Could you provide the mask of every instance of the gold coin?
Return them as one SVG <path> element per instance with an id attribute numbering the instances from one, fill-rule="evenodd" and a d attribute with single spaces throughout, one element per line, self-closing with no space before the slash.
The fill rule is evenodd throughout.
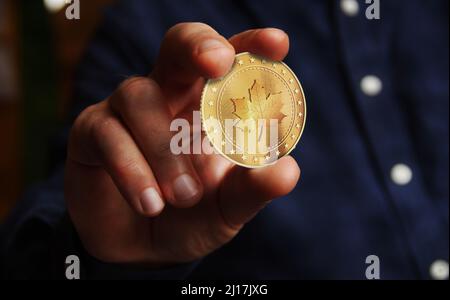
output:
<path id="1" fill-rule="evenodd" d="M 269 60 L 259 56 L 248 53 L 241 53 L 236 56 L 234 64 L 230 72 L 222 78 L 209 80 L 204 87 L 201 100 L 201 112 L 203 127 L 209 140 L 216 151 L 234 163 L 249 168 L 263 167 L 273 163 L 280 158 L 289 154 L 296 146 L 304 130 L 306 117 L 306 106 L 304 93 L 301 84 L 292 70 L 282 62 Z"/>

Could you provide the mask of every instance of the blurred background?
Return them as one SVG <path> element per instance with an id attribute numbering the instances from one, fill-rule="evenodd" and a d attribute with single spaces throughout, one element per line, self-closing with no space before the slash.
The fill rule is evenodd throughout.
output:
<path id="1" fill-rule="evenodd" d="M 18 200 L 25 187 L 46 177 L 49 171 L 47 162 L 50 154 L 49 141 L 58 131 L 65 118 L 72 88 L 72 80 L 76 66 L 97 25 L 101 20 L 103 9 L 115 0 L 95 0 L 83 1 L 80 7 L 82 18 L 78 20 L 68 20 L 65 15 L 66 0 L 0 0 L 0 223 Z"/>

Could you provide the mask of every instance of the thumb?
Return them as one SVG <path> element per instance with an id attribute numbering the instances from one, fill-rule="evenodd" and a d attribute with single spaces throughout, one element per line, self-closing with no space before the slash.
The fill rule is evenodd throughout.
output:
<path id="1" fill-rule="evenodd" d="M 281 159 L 275 164 L 261 169 L 247 169 L 236 166 L 229 173 L 222 184 L 219 203 L 222 214 L 227 224 L 233 227 L 239 227 L 251 220 L 256 214 L 274 199 L 289 194 L 295 187 L 300 177 L 300 169 L 297 163 L 292 157 L 288 156 Z"/>

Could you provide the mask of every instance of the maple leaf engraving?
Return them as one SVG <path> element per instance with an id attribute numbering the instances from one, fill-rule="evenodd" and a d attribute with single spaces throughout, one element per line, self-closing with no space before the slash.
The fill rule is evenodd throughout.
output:
<path id="1" fill-rule="evenodd" d="M 254 80 L 252 86 L 248 89 L 249 99 L 245 97 L 231 100 L 234 106 L 234 110 L 233 114 L 241 120 L 245 121 L 251 119 L 255 121 L 264 120 L 268 123 L 273 119 L 278 120 L 280 123 L 286 116 L 281 111 L 284 103 L 274 96 L 281 94 L 281 92 L 273 93 L 270 92 L 266 95 L 265 87 L 260 85 L 257 80 Z"/>

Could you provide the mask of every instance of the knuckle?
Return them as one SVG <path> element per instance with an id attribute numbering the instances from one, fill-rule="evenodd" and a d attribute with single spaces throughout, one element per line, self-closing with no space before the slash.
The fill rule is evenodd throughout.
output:
<path id="1" fill-rule="evenodd" d="M 77 117 L 74 123 L 74 127 L 80 127 L 88 121 L 97 110 L 97 105 L 91 105 L 83 110 Z"/>
<path id="2" fill-rule="evenodd" d="M 189 34 L 200 31 L 215 31 L 212 27 L 204 23 L 200 22 L 182 22 L 175 25 L 168 30 L 167 35 L 167 36 L 171 36 L 174 34 Z"/>
<path id="3" fill-rule="evenodd" d="M 184 30 L 188 25 L 190 23 L 186 22 L 182 22 L 174 25 L 170 28 L 167 31 L 165 35 L 166 38 L 168 38 L 177 33 Z"/>
<path id="4" fill-rule="evenodd" d="M 195 48 L 199 41 L 207 37 L 215 37 L 219 34 L 212 27 L 206 24 L 197 22 L 193 22 L 191 23 L 180 23 L 174 26 L 166 32 L 165 41 L 165 46 L 173 46 L 174 44 L 183 45 L 187 48 L 188 51 L 192 51 L 192 48 Z"/>
<path id="5" fill-rule="evenodd" d="M 96 114 L 98 109 L 97 104 L 89 106 L 85 109 L 77 116 L 71 129 L 70 140 L 78 139 L 81 136 L 85 134 L 88 130 L 89 125 L 92 121 L 94 118 Z"/>
<path id="6" fill-rule="evenodd" d="M 134 104 L 138 103 L 149 96 L 159 92 L 159 88 L 156 82 L 149 78 L 143 77 L 133 77 L 122 82 L 114 94 L 111 98 L 111 104 L 118 109 L 123 109 L 129 107 Z"/>
<path id="7" fill-rule="evenodd" d="M 89 151 L 86 147 L 86 145 L 89 145 L 91 138 L 90 133 L 90 129 L 96 118 L 98 118 L 101 103 L 99 103 L 88 107 L 81 112 L 76 119 L 70 131 L 68 140 L 67 157 L 73 160 L 79 161 L 86 157 L 89 157 Z"/>
<path id="8" fill-rule="evenodd" d="M 96 140 L 101 139 L 107 136 L 113 132 L 114 132 L 115 128 L 119 127 L 119 125 L 118 121 L 115 117 L 111 116 L 100 116 L 94 120 L 92 123 L 90 130 L 91 135 L 95 141 Z"/>

